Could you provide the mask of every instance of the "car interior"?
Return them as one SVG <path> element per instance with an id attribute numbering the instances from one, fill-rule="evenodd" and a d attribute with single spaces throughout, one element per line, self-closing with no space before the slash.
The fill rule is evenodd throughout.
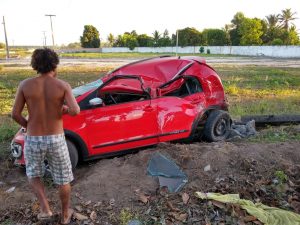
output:
<path id="1" fill-rule="evenodd" d="M 190 77 L 184 77 L 184 82 L 182 82 L 181 86 L 175 90 L 163 94 L 163 96 L 170 96 L 183 97 L 194 94 L 195 93 L 202 92 L 203 90 L 200 83 L 197 78 L 188 76 Z"/>

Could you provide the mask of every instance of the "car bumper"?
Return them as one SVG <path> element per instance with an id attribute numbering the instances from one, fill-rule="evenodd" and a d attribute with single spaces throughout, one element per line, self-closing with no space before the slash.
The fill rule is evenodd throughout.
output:
<path id="1" fill-rule="evenodd" d="M 16 165 L 23 166 L 25 165 L 24 154 L 24 145 L 25 133 L 26 135 L 24 128 L 21 128 L 14 137 L 11 143 L 11 154 L 15 160 L 14 163 Z"/>

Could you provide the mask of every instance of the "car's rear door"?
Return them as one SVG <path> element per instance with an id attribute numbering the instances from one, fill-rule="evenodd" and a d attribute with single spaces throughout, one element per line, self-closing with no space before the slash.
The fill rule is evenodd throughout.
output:
<path id="1" fill-rule="evenodd" d="M 191 132 L 193 124 L 197 119 L 199 112 L 201 112 L 205 106 L 205 97 L 203 92 L 199 81 L 193 76 L 188 77 L 176 80 L 172 83 L 166 87 L 161 88 L 159 91 L 162 95 L 160 97 L 154 100 L 153 104 L 157 104 L 158 120 L 160 133 L 159 142 L 168 141 L 178 139 L 185 138 L 189 136 Z"/>

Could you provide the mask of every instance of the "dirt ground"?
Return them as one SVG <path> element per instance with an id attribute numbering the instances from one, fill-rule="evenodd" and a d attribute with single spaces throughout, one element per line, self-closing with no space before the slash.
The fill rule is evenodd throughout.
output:
<path id="1" fill-rule="evenodd" d="M 256 143 L 243 140 L 236 142 L 208 143 L 200 143 L 196 142 L 192 144 L 164 143 L 154 147 L 118 157 L 99 160 L 81 164 L 75 172 L 75 180 L 72 185 L 72 204 L 79 216 L 87 216 L 89 220 L 80 220 L 77 215 L 72 224 L 126 224 L 130 218 L 137 218 L 145 224 L 260 224 L 251 222 L 245 223 L 240 223 L 237 217 L 209 201 L 201 201 L 194 196 L 195 191 L 224 193 L 239 193 L 240 197 L 254 201 L 300 213 L 300 154 L 299 141 L 295 141 L 280 143 Z M 24 169 L 15 168 L 10 160 L 1 160 L 0 181 L 0 224 L 10 224 L 8 221 L 20 224 L 38 224 L 36 218 L 39 208 L 36 200 L 28 186 Z M 147 175 L 147 166 L 151 157 L 155 152 L 159 152 L 176 162 L 179 167 L 187 174 L 188 182 L 179 193 L 169 193 L 165 188 L 159 188 L 158 179 Z M 57 189 L 52 183 L 50 178 L 46 178 L 45 181 L 51 205 L 55 212 L 59 213 L 59 205 Z M 190 199 L 185 205 L 182 198 L 182 193 Z M 10 193 L 5 192 L 15 186 L 15 190 Z M 210 170 L 204 171 L 206 165 L 210 165 Z M 282 178 L 275 173 L 283 174 L 286 178 Z"/>

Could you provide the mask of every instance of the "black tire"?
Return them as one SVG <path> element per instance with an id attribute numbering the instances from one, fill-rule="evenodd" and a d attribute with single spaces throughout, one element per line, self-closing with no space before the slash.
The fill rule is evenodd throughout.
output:
<path id="1" fill-rule="evenodd" d="M 74 170 L 76 167 L 77 166 L 79 157 L 78 156 L 78 152 L 76 146 L 75 147 L 74 143 L 67 139 L 68 140 L 66 140 L 69 153 L 72 166 L 72 170 Z"/>
<path id="2" fill-rule="evenodd" d="M 231 127 L 231 120 L 230 116 L 227 111 L 217 110 L 213 110 L 209 115 L 205 124 L 203 134 L 205 140 L 211 142 L 224 141 L 229 136 Z"/>

